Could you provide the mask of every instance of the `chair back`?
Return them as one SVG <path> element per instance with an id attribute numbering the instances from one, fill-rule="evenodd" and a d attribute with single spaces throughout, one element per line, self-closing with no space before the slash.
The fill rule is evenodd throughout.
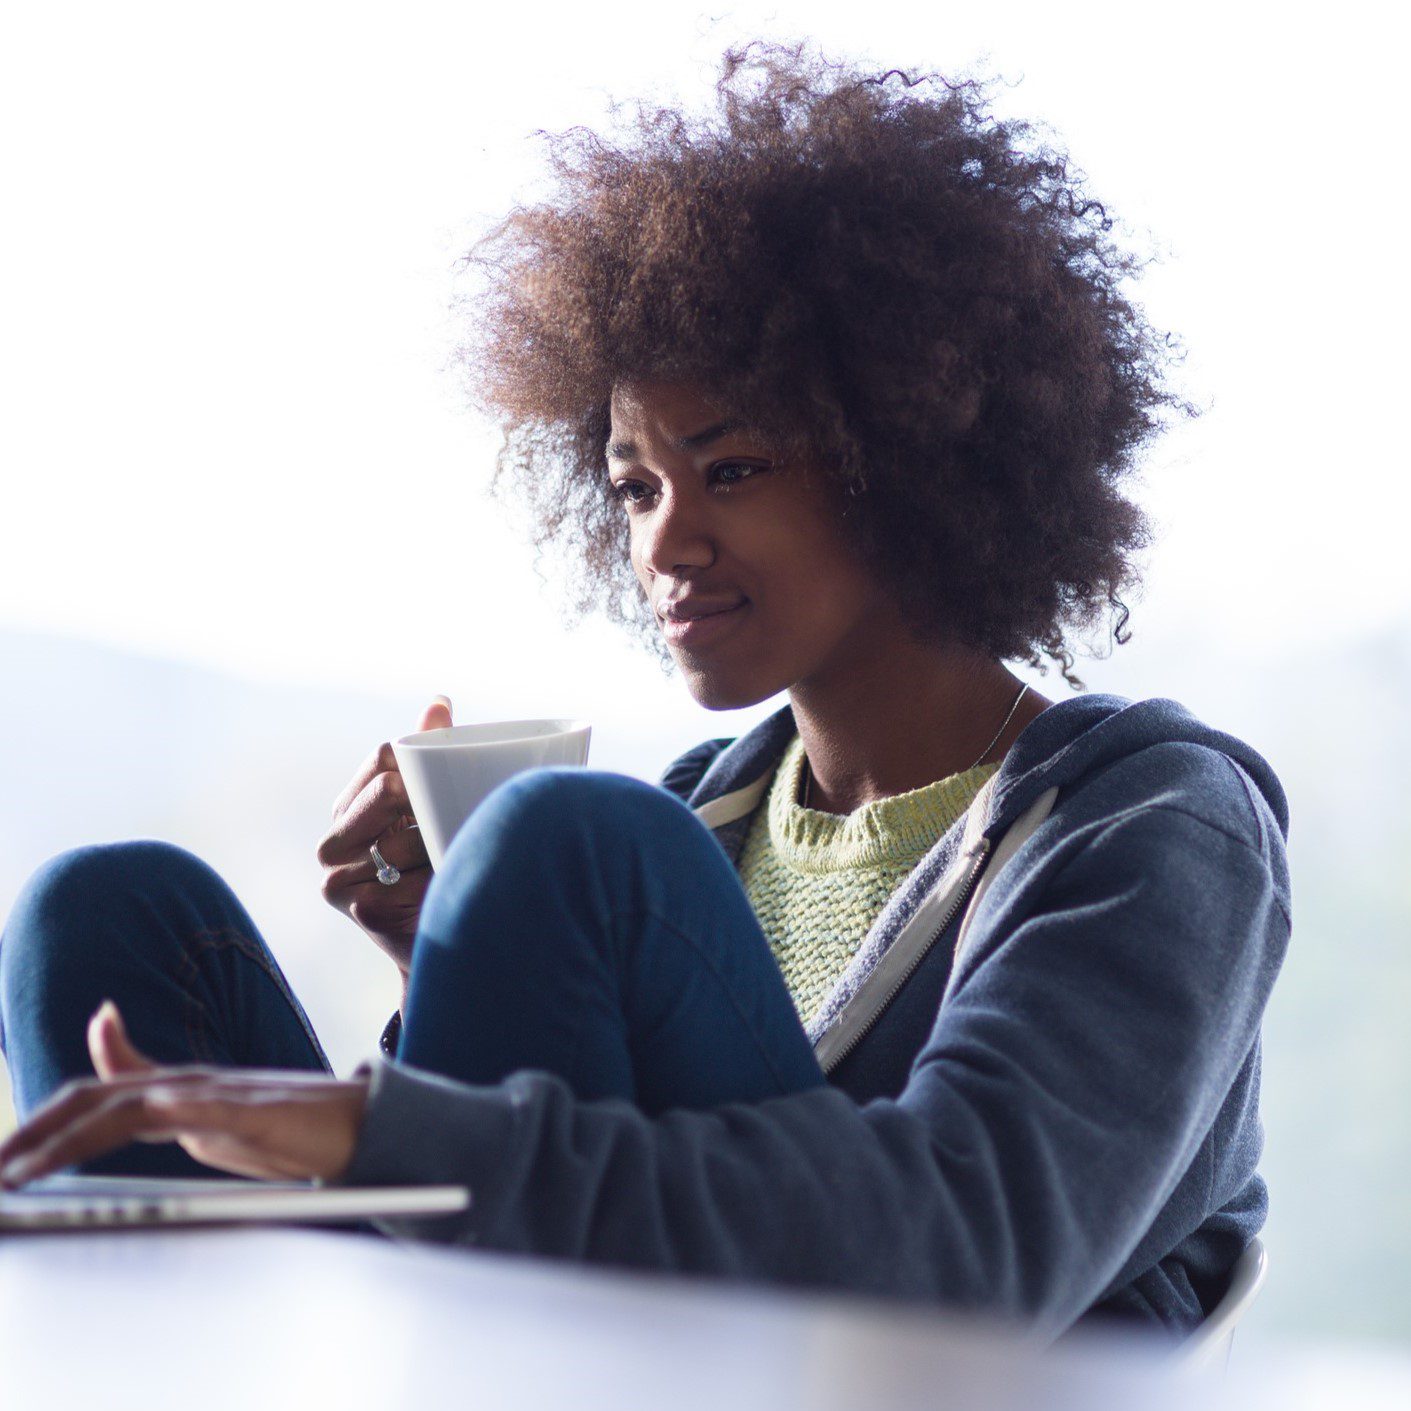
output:
<path id="1" fill-rule="evenodd" d="M 1247 1245 L 1235 1263 L 1227 1289 L 1220 1301 L 1198 1328 L 1194 1330 L 1178 1348 L 1177 1357 L 1183 1371 L 1224 1370 L 1228 1363 L 1235 1327 L 1262 1288 L 1267 1275 L 1267 1253 L 1261 1240 L 1256 1236 Z"/>

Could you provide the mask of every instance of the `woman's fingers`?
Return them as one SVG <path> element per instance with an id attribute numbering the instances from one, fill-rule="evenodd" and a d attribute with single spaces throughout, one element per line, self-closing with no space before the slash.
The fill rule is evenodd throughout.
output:
<path id="1" fill-rule="evenodd" d="M 390 886 L 374 881 L 358 883 L 345 889 L 338 897 L 338 904 L 354 922 L 372 934 L 388 933 L 414 930 L 416 919 L 420 912 L 433 875 L 429 867 L 404 873 L 397 883 Z"/>
<path id="2" fill-rule="evenodd" d="M 325 867 L 322 889 L 325 899 L 341 909 L 346 909 L 346 892 L 370 882 L 381 891 L 401 895 L 404 882 L 399 882 L 388 888 L 376 882 L 377 868 L 371 856 L 370 848 L 361 847 L 347 863 Z M 422 873 L 428 882 L 430 877 L 430 862 L 418 831 L 412 830 L 406 833 L 391 832 L 375 840 L 383 858 L 400 872 L 405 880 Z"/>
<path id="3" fill-rule="evenodd" d="M 66 1083 L 26 1122 L 0 1143 L 0 1168 L 40 1146 L 52 1136 L 100 1105 L 112 1095 L 151 1086 L 155 1078 L 149 1073 L 119 1075 L 110 1080 L 82 1079 Z M 155 1070 L 164 1083 L 176 1085 L 195 1083 L 207 1078 L 210 1070 L 198 1067 L 171 1067 Z"/>
<path id="4" fill-rule="evenodd" d="M 7 1186 L 22 1184 L 138 1140 L 153 1141 L 175 1140 L 179 1132 L 171 1118 L 169 1105 L 163 1105 L 158 1088 L 146 1087 L 102 1094 L 103 1100 L 74 1115 L 61 1129 L 17 1159 L 11 1158 L 0 1171 L 0 1180 Z"/>
<path id="5" fill-rule="evenodd" d="M 15 1186 L 139 1140 L 151 1142 L 177 1140 L 198 1159 L 227 1170 L 259 1177 L 290 1176 L 301 1178 L 337 1176 L 351 1158 L 366 1102 L 367 1079 L 338 1080 L 322 1075 L 273 1071 L 158 1069 L 138 1080 L 73 1084 L 0 1147 L 0 1185 Z"/>
<path id="6" fill-rule="evenodd" d="M 429 866 L 429 857 L 424 838 L 419 828 L 410 819 L 394 824 L 388 831 L 374 840 L 385 859 L 402 870 Z M 371 861 L 370 846 L 362 850 Z"/>
<path id="7" fill-rule="evenodd" d="M 202 1065 L 171 1065 L 99 1079 L 74 1079 L 64 1084 L 25 1122 L 0 1143 L 0 1169 L 16 1158 L 27 1154 L 92 1110 L 115 1098 L 131 1092 L 148 1090 L 158 1085 L 172 1090 L 208 1084 L 221 1070 Z M 239 1070 L 242 1079 L 268 1079 L 272 1074 L 256 1070 Z M 293 1076 L 275 1073 L 280 1078 Z"/>
<path id="8" fill-rule="evenodd" d="M 335 820 L 346 811 L 351 803 L 377 774 L 397 770 L 397 764 L 390 742 L 383 742 L 363 762 L 348 785 L 338 797 L 333 806 L 332 815 Z"/>
<path id="9" fill-rule="evenodd" d="M 390 742 L 383 742 L 363 762 L 348 785 L 333 804 L 332 815 L 336 820 L 379 772 L 397 772 L 396 758 Z M 439 694 L 423 712 L 417 727 L 418 732 L 451 726 L 452 710 L 450 698 Z"/>
<path id="10" fill-rule="evenodd" d="M 350 847 L 365 846 L 387 832 L 415 819 L 404 780 L 396 768 L 376 774 L 351 802 L 330 831 L 330 836 L 336 840 L 335 846 Z"/>
<path id="11" fill-rule="evenodd" d="M 407 829 L 406 824 L 414 818 L 402 776 L 396 771 L 376 774 L 352 801 L 319 843 L 316 854 L 318 862 L 326 868 L 350 862 L 387 834 L 406 832 L 419 839 L 419 830 Z"/>
<path id="12" fill-rule="evenodd" d="M 452 705 L 448 696 L 438 695 L 430 706 L 423 711 L 417 728 L 419 732 L 450 727 L 452 723 Z"/>
<path id="13" fill-rule="evenodd" d="M 148 1074 L 127 1076 L 108 1081 L 82 1080 L 65 1085 L 31 1120 L 16 1130 L 0 1147 L 0 1181 L 9 1186 L 56 1168 L 52 1154 L 69 1150 L 68 1134 L 94 1131 L 93 1123 L 101 1119 L 100 1131 L 116 1132 L 138 1127 L 152 1116 L 144 1113 L 141 1105 L 145 1096 L 160 1087 L 172 1091 L 204 1080 L 204 1070 L 158 1069 L 160 1079 Z M 84 1159 L 82 1155 L 59 1161 L 57 1166 Z M 111 1145 L 120 1145 L 133 1137 L 123 1135 Z"/>

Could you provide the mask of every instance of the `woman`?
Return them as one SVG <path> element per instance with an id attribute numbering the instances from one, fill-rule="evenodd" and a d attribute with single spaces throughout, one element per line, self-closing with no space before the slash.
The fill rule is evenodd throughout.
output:
<path id="1" fill-rule="evenodd" d="M 1074 688 L 1066 633 L 1117 607 L 1149 525 L 1118 487 L 1173 400 L 1157 381 L 1167 346 L 1117 290 L 1132 266 L 1060 157 L 1018 149 L 1025 127 L 989 121 L 974 84 L 929 91 L 904 73 L 861 78 L 799 49 L 726 54 L 718 125 L 640 112 L 634 146 L 618 149 L 577 130 L 559 140 L 555 201 L 513 214 L 480 244 L 473 394 L 507 429 L 497 472 L 534 511 L 540 538 L 579 565 L 578 601 L 646 631 L 707 708 L 741 708 L 787 690 L 789 703 L 741 738 L 708 740 L 673 763 L 658 787 L 601 770 L 531 770 L 496 790 L 459 833 L 434 881 L 386 744 L 347 787 L 320 848 L 325 894 L 390 954 L 406 987 L 377 1059 L 338 1081 L 255 926 L 218 877 L 192 855 L 158 842 L 80 849 L 46 863 L 18 899 L 0 946 L 0 1015 L 24 1126 L 0 1148 L 0 1179 L 12 1185 L 71 1163 L 95 1170 L 208 1170 L 353 1183 L 465 1181 L 474 1199 L 467 1214 L 386 1227 L 445 1242 L 899 1296 L 1018 1316 L 1055 1335 L 1085 1316 L 1125 1316 L 1183 1331 L 1207 1313 L 1267 1208 L 1258 1159 L 1259 1024 L 1289 936 L 1285 795 L 1259 754 L 1170 701 L 1083 694 L 1054 703 L 1019 682 L 1002 663 L 1050 656 Z"/>

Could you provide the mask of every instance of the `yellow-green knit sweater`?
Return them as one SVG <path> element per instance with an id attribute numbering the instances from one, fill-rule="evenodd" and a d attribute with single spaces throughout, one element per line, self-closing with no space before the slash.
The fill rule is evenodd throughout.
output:
<path id="1" fill-rule="evenodd" d="M 807 1023 L 847 966 L 892 893 L 945 831 L 960 817 L 998 764 L 983 765 L 909 792 L 868 803 L 849 815 L 830 814 L 798 805 L 805 758 L 801 738 L 796 734 L 784 753 L 763 806 L 758 809 L 740 855 L 740 873 L 746 891 L 786 981 L 801 1020 Z"/>

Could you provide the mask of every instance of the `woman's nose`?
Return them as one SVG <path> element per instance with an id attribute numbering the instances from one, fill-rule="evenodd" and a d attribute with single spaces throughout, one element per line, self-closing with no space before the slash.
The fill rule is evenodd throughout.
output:
<path id="1" fill-rule="evenodd" d="M 655 574 L 674 574 L 680 567 L 708 567 L 715 559 L 714 535 L 707 506 L 691 502 L 689 497 L 667 489 L 662 494 L 659 502 L 644 519 L 640 552 L 643 565 Z"/>

